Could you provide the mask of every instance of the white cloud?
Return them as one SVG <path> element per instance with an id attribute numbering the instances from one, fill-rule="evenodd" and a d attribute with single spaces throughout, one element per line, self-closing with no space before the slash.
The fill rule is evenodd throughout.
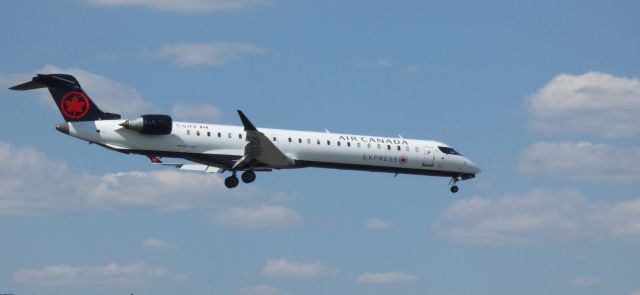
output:
<path id="1" fill-rule="evenodd" d="M 5 143 L 0 142 L 0 191 L 0 215 L 37 215 L 61 212 L 70 212 L 85 209 L 106 209 L 141 208 L 162 211 L 175 211 L 212 206 L 212 201 L 222 201 L 228 198 L 246 194 L 242 189 L 231 191 L 225 188 L 222 180 L 217 175 L 181 172 L 174 170 L 166 170 L 146 172 L 125 172 L 96 175 L 70 169 L 65 162 L 50 159 L 40 152 L 30 148 L 17 148 Z"/>
<path id="2" fill-rule="evenodd" d="M 150 285 L 155 281 L 167 281 L 182 282 L 187 280 L 189 276 L 183 273 L 175 273 L 163 267 L 156 267 L 148 266 L 144 261 L 136 261 L 126 265 L 117 264 L 113 262 L 106 265 L 94 266 L 83 266 L 55 265 L 45 267 L 41 269 L 31 269 L 21 270 L 13 274 L 13 281 L 17 283 L 31 285 L 56 286 L 73 286 L 77 285 L 90 286 L 144 287 Z"/>
<path id="3" fill-rule="evenodd" d="M 185 13 L 199 13 L 229 10 L 237 10 L 251 7 L 259 5 L 269 4 L 273 2 L 269 0 L 183 0 L 179 1 L 171 0 L 84 0 L 90 4 L 104 6 L 139 6 L 150 9 L 166 11 L 171 11 Z"/>
<path id="4" fill-rule="evenodd" d="M 377 65 L 380 66 L 385 67 L 389 67 L 393 65 L 392 61 L 388 58 L 379 58 L 376 62 Z"/>
<path id="5" fill-rule="evenodd" d="M 242 60 L 245 55 L 259 55 L 264 54 L 265 50 L 254 45 L 245 43 L 218 42 L 212 43 L 184 43 L 164 44 L 154 55 L 159 58 L 169 59 L 177 65 L 190 67 L 197 66 L 221 66 L 233 62 Z"/>
<path id="6" fill-rule="evenodd" d="M 578 276 L 580 277 L 575 277 L 570 279 L 570 284 L 575 287 L 584 288 L 592 287 L 596 285 L 600 284 L 604 281 L 601 278 L 592 276 Z"/>
<path id="7" fill-rule="evenodd" d="M 629 295 L 640 295 L 640 290 L 636 290 L 636 291 L 631 292 Z"/>
<path id="8" fill-rule="evenodd" d="M 376 273 L 366 272 L 357 277 L 356 281 L 361 284 L 388 284 L 415 282 L 418 279 L 413 275 L 407 274 L 403 272 L 390 272 Z"/>
<path id="9" fill-rule="evenodd" d="M 216 175 L 196 173 L 187 173 L 174 170 L 160 170 L 162 171 L 143 172 L 135 171 L 127 172 L 109 173 L 98 177 L 97 183 L 88 196 L 88 203 L 90 207 L 107 209 L 114 208 L 150 208 L 164 212 L 190 209 L 205 205 L 217 196 L 228 196 L 232 194 L 224 186 L 222 180 Z"/>
<path id="10" fill-rule="evenodd" d="M 174 245 L 169 242 L 162 240 L 153 238 L 150 238 L 143 240 L 141 244 L 141 247 L 146 250 L 155 250 L 164 251 L 174 249 Z"/>
<path id="11" fill-rule="evenodd" d="M 618 148 L 611 145 L 589 143 L 591 142 L 565 142 L 557 143 L 541 142 L 532 145 L 525 150 L 521 157 L 519 168 L 523 172 L 553 177 L 568 178 L 575 180 L 600 181 L 635 181 L 640 180 L 640 146 L 627 149 Z"/>
<path id="12" fill-rule="evenodd" d="M 557 76 L 541 89 L 527 99 L 527 107 L 533 117 L 529 124 L 532 128 L 546 132 L 575 132 L 587 134 L 593 134 L 609 138 L 637 137 L 640 133 L 640 79 L 620 77 L 600 72 L 589 72 L 581 75 L 562 74 Z"/>
<path id="13" fill-rule="evenodd" d="M 4 86 L 13 86 L 31 80 L 35 74 L 44 74 L 61 73 L 73 75 L 79 82 L 83 89 L 99 107 L 102 111 L 121 114 L 125 117 L 131 117 L 146 113 L 150 113 L 157 112 L 157 109 L 149 102 L 135 89 L 100 75 L 96 74 L 77 68 L 62 68 L 52 65 L 47 65 L 42 68 L 31 73 L 4 74 L 0 76 L 0 83 Z M 38 90 L 34 93 L 38 93 L 42 101 L 55 108 L 55 104 L 47 90 Z"/>
<path id="14" fill-rule="evenodd" d="M 83 196 L 89 193 L 90 185 L 95 184 L 95 179 L 88 175 L 81 173 L 72 173 L 64 162 L 49 159 L 41 153 L 31 148 L 15 148 L 5 143 L 0 142 L 0 188 L 0 215 L 11 214 L 38 214 L 51 211 L 63 211 L 81 206 L 85 203 Z"/>
<path id="15" fill-rule="evenodd" d="M 640 198 L 632 200 L 623 201 L 612 204 L 608 207 L 606 213 L 601 217 L 601 221 L 605 223 L 606 229 L 609 234 L 615 237 L 627 239 L 632 239 L 636 240 L 640 239 Z"/>
<path id="16" fill-rule="evenodd" d="M 299 197 L 298 193 L 294 192 L 289 192 L 291 193 L 272 193 L 270 197 L 271 201 L 286 202 L 293 201 L 299 198 Z"/>
<path id="17" fill-rule="evenodd" d="M 310 263 L 295 262 L 289 261 L 284 258 L 280 259 L 270 260 L 266 262 L 262 269 L 262 273 L 266 276 L 271 277 L 278 277 L 302 279 L 311 279 L 318 278 L 330 275 L 335 272 L 318 262 Z"/>
<path id="18" fill-rule="evenodd" d="M 465 200 L 457 200 L 442 212 L 440 220 L 435 222 L 432 227 L 435 232 L 453 240 L 470 243 L 499 244 L 550 243 L 579 239 L 594 239 L 609 238 L 635 240 L 640 240 L 640 198 L 632 200 L 616 202 L 597 201 L 588 199 L 578 192 L 567 189 L 558 190 L 538 189 L 527 193 L 490 198 L 475 197 Z"/>
<path id="19" fill-rule="evenodd" d="M 288 293 L 284 291 L 275 287 L 269 285 L 261 284 L 240 289 L 234 294 L 239 295 L 284 295 Z"/>
<path id="20" fill-rule="evenodd" d="M 196 122 L 215 122 L 219 120 L 222 116 L 222 111 L 216 107 L 212 105 L 208 104 L 190 104 L 178 102 L 173 107 L 171 112 L 174 120 L 190 121 L 189 120 Z"/>
<path id="21" fill-rule="evenodd" d="M 416 73 L 420 71 L 421 69 L 421 67 L 419 66 L 414 64 L 410 64 L 405 68 L 405 72 L 410 73 Z"/>
<path id="22" fill-rule="evenodd" d="M 298 213 L 292 210 L 282 206 L 270 206 L 262 204 L 262 205 L 250 207 L 233 207 L 221 210 L 217 212 L 213 215 L 212 220 L 215 223 L 235 226 L 259 228 L 266 227 L 287 227 L 295 225 L 302 221 L 302 216 Z"/>
<path id="23" fill-rule="evenodd" d="M 392 224 L 389 222 L 385 220 L 377 218 L 372 218 L 367 220 L 367 227 L 371 229 L 378 230 L 387 230 L 392 228 Z"/>

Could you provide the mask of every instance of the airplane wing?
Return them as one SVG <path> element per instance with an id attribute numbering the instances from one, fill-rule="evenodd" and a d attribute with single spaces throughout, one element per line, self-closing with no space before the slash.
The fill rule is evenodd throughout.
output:
<path id="1" fill-rule="evenodd" d="M 149 158 L 154 165 L 168 166 L 176 168 L 182 170 L 193 171 L 197 171 L 209 173 L 220 173 L 224 171 L 224 169 L 220 167 L 213 166 L 200 164 L 190 163 L 165 163 L 161 161 L 158 157 L 153 156 L 149 156 Z"/>
<path id="2" fill-rule="evenodd" d="M 193 171 L 197 171 L 209 173 L 221 173 L 225 169 L 218 167 L 205 165 L 201 164 L 183 163 L 156 163 L 156 165 L 169 166 L 174 167 L 181 170 Z"/>
<path id="3" fill-rule="evenodd" d="M 270 140 L 252 124 L 242 111 L 238 110 L 238 112 L 246 133 L 246 142 L 244 156 L 233 165 L 232 170 L 240 170 L 254 168 L 279 168 L 291 166 L 295 164 L 295 160 L 285 154 Z"/>

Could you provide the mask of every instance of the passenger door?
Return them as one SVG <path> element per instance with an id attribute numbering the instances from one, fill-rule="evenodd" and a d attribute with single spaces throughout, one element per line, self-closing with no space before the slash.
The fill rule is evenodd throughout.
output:
<path id="1" fill-rule="evenodd" d="M 424 149 L 424 155 L 423 166 L 433 166 L 434 164 L 435 153 L 434 152 L 434 147 L 430 147 L 426 146 L 422 148 Z"/>

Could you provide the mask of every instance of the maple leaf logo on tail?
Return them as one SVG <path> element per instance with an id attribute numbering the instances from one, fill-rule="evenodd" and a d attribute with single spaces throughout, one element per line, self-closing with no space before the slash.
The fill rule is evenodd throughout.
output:
<path id="1" fill-rule="evenodd" d="M 79 101 L 77 97 L 78 96 L 73 96 L 71 100 L 72 101 L 65 101 L 65 103 L 66 111 L 69 112 L 82 113 L 84 107 L 86 103 L 83 101 Z"/>
<path id="2" fill-rule="evenodd" d="M 70 92 L 64 95 L 61 101 L 61 110 L 64 116 L 73 119 L 79 119 L 85 116 L 89 109 L 89 101 L 87 97 L 82 92 Z"/>

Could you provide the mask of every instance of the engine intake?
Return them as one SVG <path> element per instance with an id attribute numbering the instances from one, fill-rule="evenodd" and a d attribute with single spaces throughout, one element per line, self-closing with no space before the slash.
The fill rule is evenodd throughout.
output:
<path id="1" fill-rule="evenodd" d="M 142 134 L 151 135 L 166 135 L 171 133 L 173 124 L 171 117 L 167 115 L 155 114 L 151 114 L 147 115 L 142 115 L 142 116 L 132 120 L 127 120 L 119 124 L 121 126 L 127 129 L 133 130 L 138 132 Z"/>

